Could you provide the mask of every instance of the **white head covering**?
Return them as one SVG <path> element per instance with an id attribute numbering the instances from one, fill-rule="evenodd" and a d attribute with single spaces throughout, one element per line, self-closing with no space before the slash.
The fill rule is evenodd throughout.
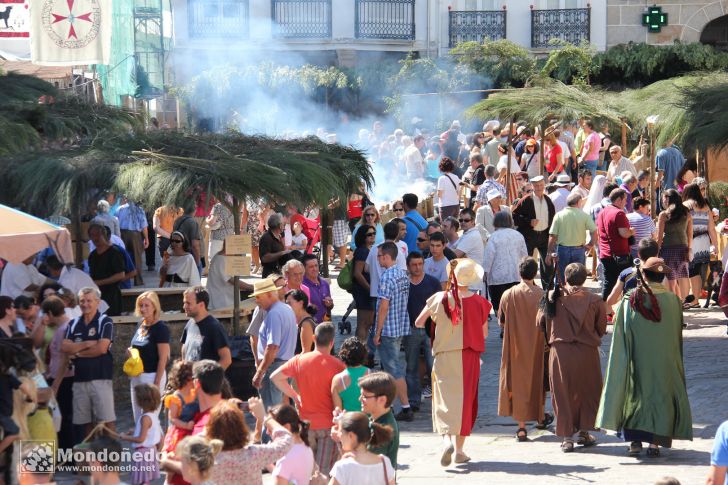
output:
<path id="1" fill-rule="evenodd" d="M 587 213 L 591 213 L 591 207 L 596 204 L 599 204 L 603 198 L 603 191 L 608 179 L 603 175 L 597 175 L 594 179 L 588 196 L 586 201 L 583 206 L 583 210 Z"/>

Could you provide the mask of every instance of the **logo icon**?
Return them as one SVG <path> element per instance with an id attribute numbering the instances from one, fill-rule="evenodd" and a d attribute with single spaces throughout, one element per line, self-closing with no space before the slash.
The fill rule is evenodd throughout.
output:
<path id="1" fill-rule="evenodd" d="M 85 47 L 98 36 L 101 22 L 101 8 L 98 0 L 44 0 L 42 7 L 42 26 L 46 33 L 59 48 L 76 49 Z"/>
<path id="2" fill-rule="evenodd" d="M 19 474 L 28 473 L 54 473 L 55 467 L 55 441 L 39 440 L 22 440 L 20 442 L 19 467 L 18 465 Z"/>

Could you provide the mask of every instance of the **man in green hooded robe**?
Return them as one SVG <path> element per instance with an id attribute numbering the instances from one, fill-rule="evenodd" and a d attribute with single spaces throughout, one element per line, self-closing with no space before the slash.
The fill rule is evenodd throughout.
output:
<path id="1" fill-rule="evenodd" d="M 615 315 L 613 335 L 609 360 L 596 421 L 596 427 L 622 432 L 624 439 L 630 443 L 629 454 L 635 456 L 641 454 L 643 441 L 649 444 L 647 455 L 653 457 L 659 456 L 659 446 L 671 447 L 672 439 L 692 440 L 692 421 L 685 380 L 682 345 L 682 306 L 678 297 L 660 284 L 670 269 L 661 258 L 651 257 L 640 266 L 638 287 L 623 297 Z"/>

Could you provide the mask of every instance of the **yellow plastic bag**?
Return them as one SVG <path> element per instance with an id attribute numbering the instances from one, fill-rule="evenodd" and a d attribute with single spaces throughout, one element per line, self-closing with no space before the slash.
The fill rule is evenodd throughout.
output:
<path id="1" fill-rule="evenodd" d="M 124 373 L 131 377 L 136 377 L 143 373 L 143 364 L 141 359 L 139 353 L 138 349 L 134 348 L 129 349 L 130 357 L 124 362 L 123 369 Z"/>

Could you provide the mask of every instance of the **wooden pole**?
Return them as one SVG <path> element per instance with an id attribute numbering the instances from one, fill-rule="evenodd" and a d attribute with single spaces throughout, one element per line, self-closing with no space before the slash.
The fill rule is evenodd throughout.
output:
<path id="1" fill-rule="evenodd" d="M 329 243 L 328 230 L 330 223 L 330 210 L 326 207 L 321 207 L 320 212 L 321 248 L 321 255 L 322 259 L 321 264 L 321 271 L 324 278 L 329 278 L 329 266 L 328 247 Z"/>
<path id="2" fill-rule="evenodd" d="M 544 125 L 542 121 L 539 126 L 540 134 L 539 160 L 540 170 L 540 175 L 544 176 L 545 164 L 545 156 L 544 154 L 545 150 L 544 143 L 545 145 L 544 129 Z"/>
<path id="3" fill-rule="evenodd" d="M 511 164 L 511 157 L 514 157 L 513 149 L 512 145 L 513 139 L 513 128 L 515 124 L 516 120 L 515 115 L 511 120 L 511 124 L 510 124 L 507 142 L 508 147 L 507 150 L 507 161 L 506 166 L 507 170 L 506 181 L 506 186 L 507 192 L 506 203 L 510 206 L 512 199 L 517 195 L 512 193 L 512 188 L 510 168 Z"/>
<path id="4" fill-rule="evenodd" d="M 650 138 L 650 180 L 649 191 L 650 189 L 649 199 L 651 203 L 651 217 L 654 219 L 656 216 L 656 205 L 655 180 L 656 175 L 655 166 L 655 131 L 654 127 L 648 129 Z"/>
<path id="5" fill-rule="evenodd" d="M 626 123 L 622 120 L 621 129 L 621 144 L 622 152 L 625 156 L 629 157 L 630 152 L 627 145 L 627 127 Z"/>
<path id="6" fill-rule="evenodd" d="M 239 332 L 240 318 L 240 286 L 239 288 L 240 277 L 236 274 L 234 277 L 233 290 L 234 294 L 233 303 L 233 309 L 232 328 L 233 336 L 237 336 Z M 232 209 L 234 224 L 234 234 L 238 235 L 241 233 L 240 206 L 239 200 L 234 196 L 232 199 Z"/>

